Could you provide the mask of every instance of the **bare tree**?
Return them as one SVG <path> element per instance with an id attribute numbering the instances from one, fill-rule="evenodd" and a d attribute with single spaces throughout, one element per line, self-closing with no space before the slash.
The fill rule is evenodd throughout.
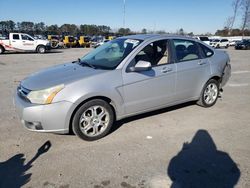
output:
<path id="1" fill-rule="evenodd" d="M 228 34 L 230 35 L 234 25 L 238 12 L 240 5 L 242 0 L 233 0 L 232 5 L 233 11 L 233 15 L 227 19 L 225 26 L 226 27 L 227 27 L 229 32 Z"/>
<path id="2" fill-rule="evenodd" d="M 241 6 L 243 11 L 242 22 L 242 33 L 244 37 L 244 30 L 250 27 L 250 0 L 242 0 Z"/>

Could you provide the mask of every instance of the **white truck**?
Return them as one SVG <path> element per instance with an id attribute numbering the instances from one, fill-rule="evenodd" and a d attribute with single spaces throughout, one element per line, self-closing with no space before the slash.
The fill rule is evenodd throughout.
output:
<path id="1" fill-rule="evenodd" d="M 0 54 L 4 53 L 6 51 L 22 51 L 20 52 L 29 51 L 41 53 L 44 53 L 49 50 L 50 50 L 51 46 L 49 41 L 47 40 L 43 40 L 39 39 L 37 40 L 30 36 L 30 35 L 23 33 L 10 33 L 8 38 L 4 39 L 1 39 L 0 37 Z"/>
<path id="2" fill-rule="evenodd" d="M 227 39 L 215 39 L 210 42 L 210 46 L 214 47 L 215 48 L 223 48 L 221 47 L 225 48 L 228 48 L 229 46 L 229 40 Z"/>

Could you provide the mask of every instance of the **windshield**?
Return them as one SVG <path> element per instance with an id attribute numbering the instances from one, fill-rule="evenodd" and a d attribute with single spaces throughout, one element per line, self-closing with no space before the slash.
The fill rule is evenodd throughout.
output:
<path id="1" fill-rule="evenodd" d="M 92 65 L 97 68 L 104 69 L 115 69 L 128 54 L 139 45 L 142 41 L 140 40 L 122 38 L 120 39 L 116 39 L 105 43 L 88 54 L 82 58 L 81 57 L 80 62 L 84 62 L 88 64 Z"/>

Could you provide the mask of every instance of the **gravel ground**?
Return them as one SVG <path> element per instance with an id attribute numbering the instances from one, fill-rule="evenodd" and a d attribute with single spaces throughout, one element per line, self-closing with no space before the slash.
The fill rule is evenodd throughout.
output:
<path id="1" fill-rule="evenodd" d="M 193 103 L 188 103 L 126 119 L 117 123 L 114 131 L 103 139 L 93 142 L 85 142 L 72 135 L 43 134 L 28 131 L 21 125 L 13 106 L 12 95 L 19 81 L 31 73 L 50 66 L 74 60 L 86 53 L 90 49 L 65 49 L 46 54 L 25 53 L 7 54 L 0 55 L 0 180 L 0 187 L 39 187 L 62 188 L 74 187 L 91 188 L 137 188 L 150 187 L 154 188 L 179 187 L 211 187 L 237 187 L 244 188 L 250 187 L 250 71 L 250 51 L 237 51 L 233 49 L 227 50 L 231 57 L 232 71 L 232 76 L 224 91 L 223 96 L 214 107 L 206 109 L 198 106 Z M 44 150 L 44 145 L 49 148 Z"/>

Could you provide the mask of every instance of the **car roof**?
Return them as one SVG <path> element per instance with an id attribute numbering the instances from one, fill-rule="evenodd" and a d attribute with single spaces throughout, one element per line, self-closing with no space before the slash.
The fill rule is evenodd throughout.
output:
<path id="1" fill-rule="evenodd" d="M 129 35 L 121 37 L 119 38 L 126 38 L 131 39 L 144 40 L 157 39 L 157 38 L 161 39 L 163 38 L 167 38 L 171 39 L 169 38 L 184 39 L 195 40 L 195 39 L 191 37 L 178 35 L 168 34 L 140 34 L 136 35 Z"/>

